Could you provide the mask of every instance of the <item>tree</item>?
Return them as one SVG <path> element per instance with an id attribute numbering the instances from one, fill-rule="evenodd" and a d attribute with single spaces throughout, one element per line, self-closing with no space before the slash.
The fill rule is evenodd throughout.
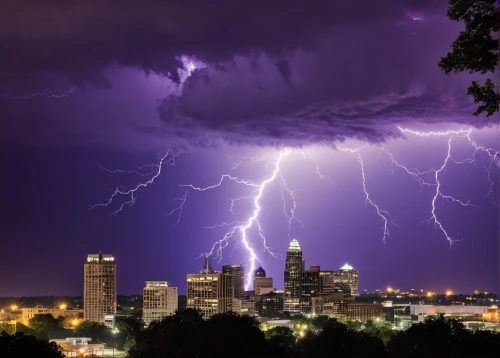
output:
<path id="1" fill-rule="evenodd" d="M 281 351 L 285 354 L 287 354 L 294 349 L 296 341 L 296 337 L 294 335 L 293 330 L 287 327 L 277 326 L 265 332 L 265 336 L 271 346 L 276 348 Z"/>
<path id="2" fill-rule="evenodd" d="M 423 322 L 413 325 L 405 331 L 399 332 L 390 340 L 387 346 L 390 357 L 456 357 L 460 356 L 460 344 L 470 334 L 461 323 L 455 320 L 447 319 L 442 315 L 435 317 L 429 317 Z"/>
<path id="3" fill-rule="evenodd" d="M 500 30 L 500 9 L 495 7 L 496 0 L 450 0 L 447 15 L 452 20 L 465 22 L 465 30 L 460 32 L 459 37 L 451 44 L 452 50 L 438 62 L 438 66 L 444 70 L 446 74 L 468 71 L 470 73 L 480 72 L 482 74 L 493 73 L 499 68 L 499 40 L 493 38 L 492 33 Z M 500 111 L 500 90 L 489 77 L 482 86 L 478 81 L 473 81 L 467 92 L 474 98 L 474 102 L 480 104 L 474 113 L 475 117 L 484 112 L 489 116 Z"/>
<path id="4" fill-rule="evenodd" d="M 87 337 L 91 338 L 96 341 L 104 342 L 108 342 L 111 338 L 111 331 L 108 327 L 103 324 L 89 321 L 84 321 L 77 326 L 76 325 L 75 332 L 76 337 Z"/>
<path id="5" fill-rule="evenodd" d="M 38 338 L 47 340 L 57 338 L 65 338 L 67 331 L 62 326 L 64 320 L 63 316 L 58 319 L 54 318 L 51 314 L 37 314 L 29 320 L 29 327 L 34 335 Z"/>
<path id="6" fill-rule="evenodd" d="M 50 358 L 62 358 L 64 357 L 57 344 L 48 342 L 44 340 L 42 340 L 30 335 L 26 336 L 21 333 L 17 333 L 14 335 L 10 335 L 4 332 L 5 333 L 0 334 L 0 357 L 5 358 L 31 357 Z"/>

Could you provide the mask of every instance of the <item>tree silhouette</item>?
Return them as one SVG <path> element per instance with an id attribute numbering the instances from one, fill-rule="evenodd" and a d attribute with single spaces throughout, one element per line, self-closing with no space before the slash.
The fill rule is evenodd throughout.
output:
<path id="1" fill-rule="evenodd" d="M 449 18 L 456 21 L 461 21 L 465 23 L 465 30 L 460 32 L 459 37 L 451 44 L 452 50 L 438 62 L 439 67 L 443 69 L 446 74 L 468 71 L 470 73 L 478 72 L 482 74 L 498 72 L 499 60 L 499 39 L 493 39 L 492 33 L 500 30 L 500 10 L 495 7 L 495 0 L 450 0 L 450 5 L 447 12 Z M 474 115 L 478 115 L 485 112 L 488 117 L 500 110 L 500 89 L 496 87 L 492 80 L 488 78 L 482 86 L 475 80 L 468 89 L 468 94 L 473 96 L 474 102 L 480 104 Z"/>
<path id="2" fill-rule="evenodd" d="M 10 335 L 4 332 L 5 333 L 0 334 L 0 357 L 5 358 L 35 357 L 40 358 L 62 358 L 64 357 L 57 344 L 48 342 L 44 340 L 38 339 L 34 336 L 30 335 L 25 335 L 21 333 L 17 333 L 14 335 Z"/>

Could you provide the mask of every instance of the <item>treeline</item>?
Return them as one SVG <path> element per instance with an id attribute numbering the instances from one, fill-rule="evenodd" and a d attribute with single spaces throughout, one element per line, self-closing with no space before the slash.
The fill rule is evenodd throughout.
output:
<path id="1" fill-rule="evenodd" d="M 469 331 L 458 321 L 441 316 L 428 318 L 424 322 L 413 325 L 405 331 L 395 331 L 379 322 L 350 322 L 346 324 L 325 316 L 319 316 L 312 319 L 302 318 L 293 322 L 293 328 L 277 327 L 264 331 L 255 318 L 229 313 L 216 315 L 205 321 L 197 311 L 188 309 L 151 324 L 145 328 L 140 320 L 128 319 L 119 322 L 117 334 L 102 325 L 85 321 L 73 329 L 72 336 L 87 336 L 111 346 L 127 349 L 129 358 L 203 358 L 274 357 L 278 358 L 333 357 L 343 356 L 356 357 L 454 357 L 498 357 L 500 350 L 500 334 L 488 331 Z M 41 322 L 51 321 L 47 316 L 37 320 L 30 331 L 19 332 L 14 335 L 3 333 L 0 340 L 0 357 L 38 357 L 57 358 L 62 356 L 59 350 L 44 339 L 66 333 L 58 330 L 65 329 L 63 324 L 51 323 L 43 328 Z"/>
<path id="2" fill-rule="evenodd" d="M 442 317 L 429 318 L 425 322 L 417 324 L 405 331 L 393 331 L 387 335 L 379 336 L 385 327 L 373 325 L 346 325 L 332 318 L 322 316 L 306 321 L 294 323 L 294 330 L 287 327 L 276 327 L 263 332 L 255 319 L 247 316 L 240 316 L 232 313 L 217 315 L 205 321 L 196 311 L 186 310 L 158 322 L 154 322 L 147 328 L 137 332 L 129 349 L 129 358 L 220 357 L 288 357 L 292 358 L 349 356 L 350 357 L 497 357 L 500 350 L 500 334 L 487 331 L 468 331 L 460 322 Z"/>

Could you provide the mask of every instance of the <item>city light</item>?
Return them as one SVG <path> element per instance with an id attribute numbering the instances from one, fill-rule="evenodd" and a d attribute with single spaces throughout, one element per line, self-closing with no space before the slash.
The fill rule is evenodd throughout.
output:
<path id="1" fill-rule="evenodd" d="M 387 288 L 387 293 L 392 293 L 393 291 L 394 290 L 390 287 Z"/>
<path id="2" fill-rule="evenodd" d="M 17 311 L 19 307 L 17 306 L 19 305 L 14 304 L 10 306 L 11 311 Z"/>
<path id="3" fill-rule="evenodd" d="M 446 296 L 450 296 L 454 294 L 453 293 L 451 290 L 447 290 L 446 292 Z"/>
<path id="4" fill-rule="evenodd" d="M 60 310 L 65 310 L 67 307 L 67 305 L 65 304 L 60 304 L 59 307 Z"/>
<path id="5" fill-rule="evenodd" d="M 427 297 L 431 297 L 435 294 L 434 293 L 429 291 L 428 293 L 427 291 Z"/>

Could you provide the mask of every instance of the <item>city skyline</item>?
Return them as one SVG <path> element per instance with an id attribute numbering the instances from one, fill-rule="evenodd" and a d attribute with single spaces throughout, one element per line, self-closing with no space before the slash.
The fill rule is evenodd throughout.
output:
<path id="1" fill-rule="evenodd" d="M 5 40 L 0 61 L 0 161 L 2 165 L 0 232 L 3 256 L 0 268 L 0 296 L 82 295 L 81 263 L 88 253 L 109 252 L 116 258 L 118 294 L 140 293 L 146 280 L 167 281 L 181 292 L 186 292 L 185 274 L 198 272 L 207 254 L 214 269 L 223 271 L 222 265 L 244 265 L 244 288 L 252 287 L 252 272 L 262 265 L 276 288 L 284 287 L 283 271 L 289 241 L 298 239 L 308 266 L 334 271 L 347 262 L 360 273 L 359 290 L 392 287 L 461 292 L 500 292 L 500 114 L 473 116 L 479 105 L 466 92 L 472 81 L 485 81 L 481 74 L 446 73 L 438 64 L 465 25 L 446 16 L 448 1 L 425 0 L 336 2 L 327 0 L 293 1 L 284 6 L 274 2 L 242 5 L 228 0 L 196 1 L 192 4 L 148 1 L 138 7 L 117 0 L 98 8 L 87 2 L 54 7 L 35 2 L 22 6 L 13 1 L 5 7 L 8 21 L 0 21 L 0 36 Z M 44 24 L 43 32 L 33 24 Z"/>

